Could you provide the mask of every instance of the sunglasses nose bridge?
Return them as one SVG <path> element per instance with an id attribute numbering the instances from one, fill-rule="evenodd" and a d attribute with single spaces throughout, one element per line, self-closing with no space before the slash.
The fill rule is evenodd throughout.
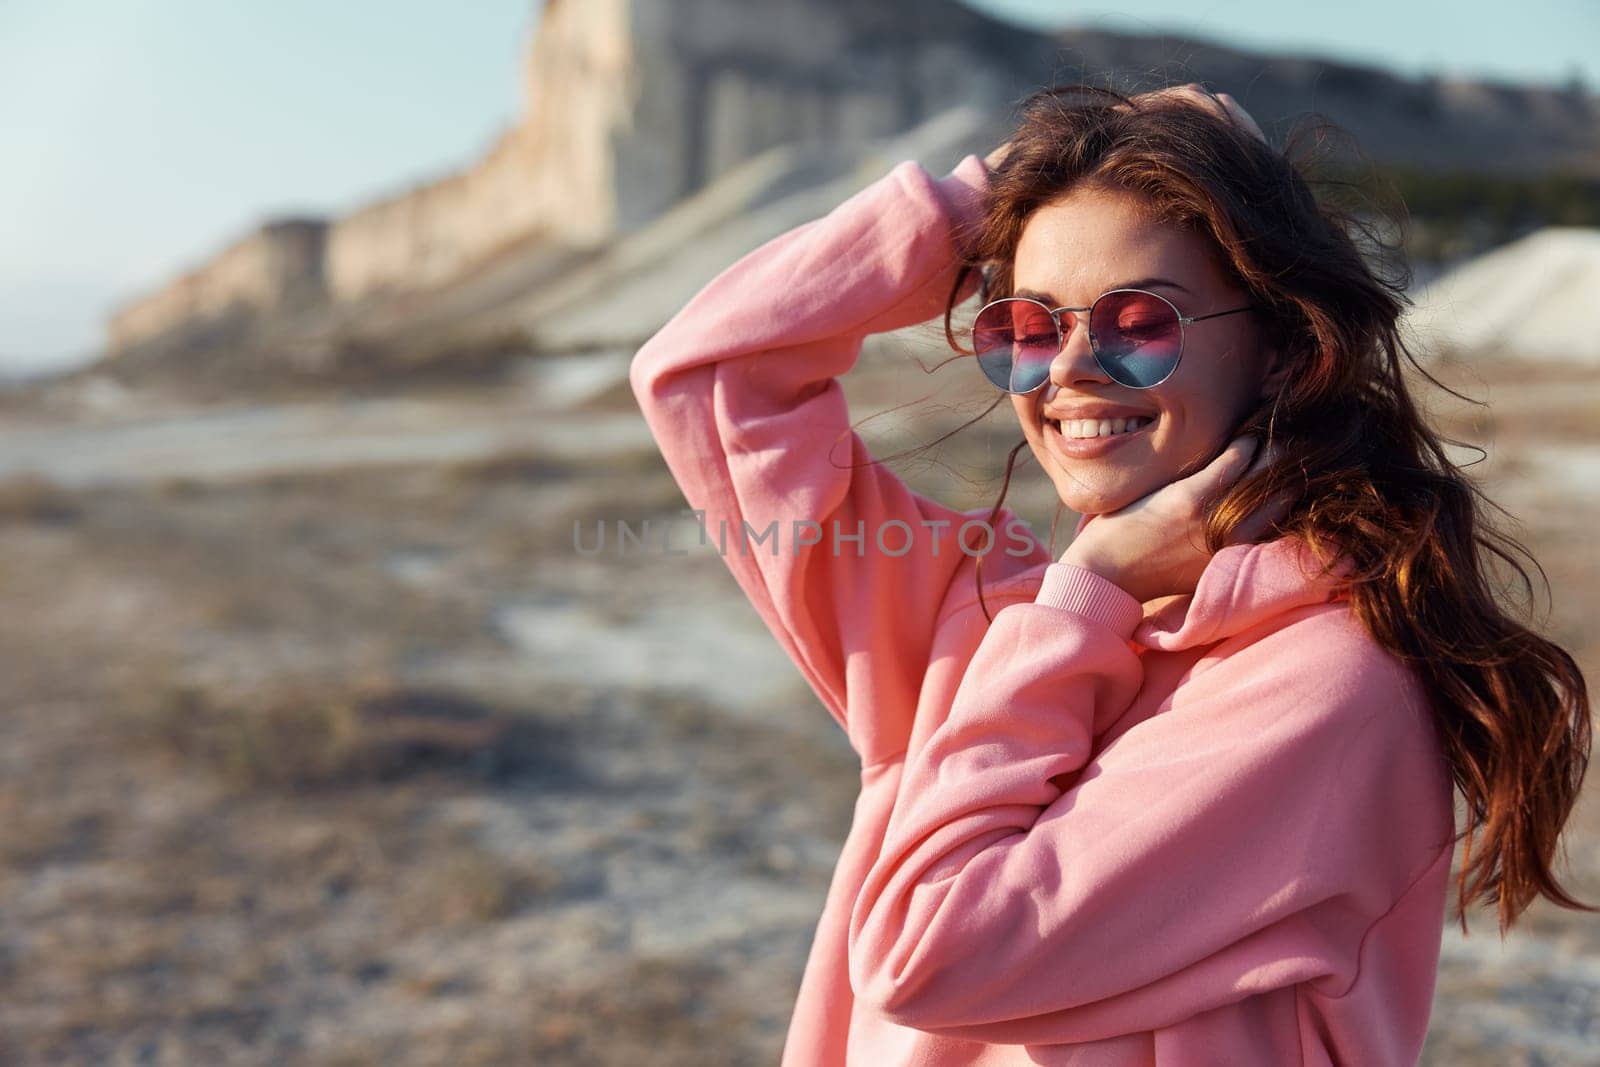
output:
<path id="1" fill-rule="evenodd" d="M 1062 341 L 1049 365 L 1046 381 L 1060 386 L 1087 377 L 1107 380 L 1094 352 L 1087 311 L 1061 310 L 1056 313 L 1058 331 Z"/>

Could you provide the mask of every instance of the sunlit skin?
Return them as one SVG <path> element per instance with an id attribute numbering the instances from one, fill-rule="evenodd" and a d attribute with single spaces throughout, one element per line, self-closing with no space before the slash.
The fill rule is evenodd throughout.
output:
<path id="1" fill-rule="evenodd" d="M 1216 458 L 1243 417 L 1268 391 L 1278 360 L 1262 346 L 1255 314 L 1241 313 L 1188 324 L 1182 360 L 1167 381 L 1148 389 L 1134 389 L 1112 381 L 1094 360 L 1082 315 L 1062 317 L 1076 324 L 1051 365 L 1049 382 L 1032 394 L 1011 397 L 1015 411 L 1032 452 L 1066 506 L 1079 513 L 1098 514 L 1117 510 L 1162 486 L 1196 472 Z M 1223 274 L 1202 236 L 1157 221 L 1139 198 L 1125 191 L 1088 184 L 1037 210 L 1025 225 L 1014 257 L 1013 288 L 1019 294 L 1040 294 L 1051 307 L 1087 307 L 1104 291 L 1137 284 L 1170 299 L 1184 315 L 1201 315 L 1249 304 L 1249 294 Z M 1155 417 L 1155 424 L 1100 457 L 1067 457 L 1045 438 L 1046 418 L 1094 402 L 1116 404 Z M 1167 279 L 1176 286 L 1152 283 L 1145 279 Z"/>

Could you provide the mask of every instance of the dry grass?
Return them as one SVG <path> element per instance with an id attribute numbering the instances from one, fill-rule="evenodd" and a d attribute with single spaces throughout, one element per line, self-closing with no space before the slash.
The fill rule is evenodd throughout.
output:
<path id="1" fill-rule="evenodd" d="M 459 694 L 398 689 L 378 683 L 354 686 L 298 684 L 259 693 L 225 696 L 182 683 L 158 686 L 140 695 L 127 722 L 134 736 L 153 743 L 190 766 L 203 768 L 239 789 L 334 787 L 358 783 L 394 782 L 430 773 L 493 782 L 539 772 L 546 780 L 577 773 L 564 759 L 570 755 L 570 740 L 551 724 L 502 712 Z"/>
<path id="2" fill-rule="evenodd" d="M 25 523 L 69 523 L 78 517 L 79 511 L 74 494 L 49 479 L 34 473 L 22 473 L 0 480 L 0 523 L 12 522 Z"/>
<path id="3" fill-rule="evenodd" d="M 593 463 L 520 454 L 481 461 L 283 475 L 228 485 L 179 479 L 150 488 L 77 492 L 21 483 L 1 505 L 0 666 L 9 699 L 0 734 L 0 1063 L 701 1064 L 775 1062 L 838 847 L 853 818 L 859 772 L 845 742 L 809 693 L 735 716 L 692 690 L 638 692 L 610 677 L 557 685 L 534 657 L 503 642 L 489 621 L 502 604 L 578 604 L 603 627 L 638 626 L 640 604 L 709 604 L 741 594 L 714 559 L 670 569 L 619 559 L 584 567 L 571 553 L 571 520 L 671 516 L 683 500 L 657 455 Z M 1600 584 L 1588 543 L 1594 517 L 1558 486 L 1550 497 L 1519 491 L 1558 603 L 1552 624 L 1590 666 L 1598 647 L 1581 592 Z M 908 464 L 917 488 L 950 502 L 963 491 L 985 505 L 997 494 L 1004 426 L 963 430 L 938 463 Z M 1562 994 L 1499 972 L 1442 984 L 1462 1006 Z M 1466 1031 L 1441 1036 L 1434 1062 L 1518 1062 L 1513 1052 Z M 1543 908 L 1528 929 L 1571 942 L 1586 920 Z M 1021 466 L 1008 503 L 1027 497 L 1038 473 Z M 1596 833 L 1592 809 L 1568 846 L 1576 856 Z M 827 733 L 773 727 L 791 717 L 813 718 Z"/>
<path id="4" fill-rule="evenodd" d="M 639 481 L 671 476 L 658 453 L 643 452 L 600 458 L 558 457 L 523 451 L 508 451 L 490 457 L 456 462 L 443 466 L 442 471 L 448 480 L 464 486 L 496 485 L 503 483 L 545 485 L 559 481 L 604 480 L 632 486 Z"/>

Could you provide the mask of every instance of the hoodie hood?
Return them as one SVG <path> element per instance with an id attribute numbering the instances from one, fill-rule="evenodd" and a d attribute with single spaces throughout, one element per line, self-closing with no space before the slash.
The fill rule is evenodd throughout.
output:
<path id="1" fill-rule="evenodd" d="M 1354 568 L 1349 557 L 1340 555 L 1328 574 L 1318 574 L 1324 568 L 1312 551 L 1296 537 L 1286 537 L 1267 542 L 1226 546 L 1215 554 L 1198 581 L 1195 592 L 1167 602 L 1137 626 L 1129 641 L 1150 650 L 1175 651 L 1214 643 L 1255 626 L 1289 610 L 1348 598 L 1346 577 Z M 1074 533 L 1075 538 L 1093 516 L 1081 516 Z"/>
<path id="2" fill-rule="evenodd" d="M 1269 542 L 1226 546 L 1214 556 L 1200 578 L 1195 593 L 1169 602 L 1137 626 L 1130 640 L 1144 647 L 1169 651 L 1214 643 L 1257 625 L 1290 610 L 1347 598 L 1348 592 L 1344 578 L 1353 568 L 1348 557 L 1340 557 L 1329 574 L 1319 574 L 1323 567 L 1314 554 L 1297 538 L 1285 537 Z"/>

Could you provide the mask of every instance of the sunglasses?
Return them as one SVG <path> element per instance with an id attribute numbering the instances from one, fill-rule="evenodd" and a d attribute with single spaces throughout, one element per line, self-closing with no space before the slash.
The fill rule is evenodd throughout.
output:
<path id="1" fill-rule="evenodd" d="M 1096 363 L 1114 382 L 1136 389 L 1148 389 L 1165 381 L 1175 371 L 1182 354 L 1188 324 L 1253 309 L 1255 304 L 1199 316 L 1183 316 L 1172 302 L 1155 293 L 1138 289 L 1114 289 L 1101 294 L 1089 308 L 1050 308 L 1036 299 L 1018 297 L 999 299 L 984 306 L 976 316 L 970 334 L 978 364 L 990 382 L 1006 393 L 1029 394 L 1047 382 L 1050 366 L 1076 323 L 1076 313 L 1087 312 L 1088 337 Z M 1070 313 L 1075 317 L 1063 326 L 1061 314 Z"/>

